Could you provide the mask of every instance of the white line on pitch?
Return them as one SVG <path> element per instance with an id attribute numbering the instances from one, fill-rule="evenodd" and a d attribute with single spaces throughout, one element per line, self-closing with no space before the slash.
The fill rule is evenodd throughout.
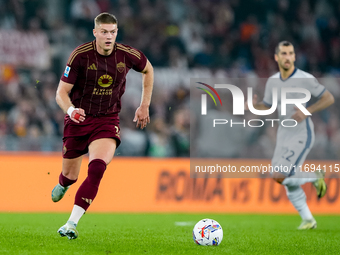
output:
<path id="1" fill-rule="evenodd" d="M 182 222 L 175 222 L 175 225 L 178 226 L 190 226 L 196 224 L 194 222 L 190 221 L 186 221 Z"/>

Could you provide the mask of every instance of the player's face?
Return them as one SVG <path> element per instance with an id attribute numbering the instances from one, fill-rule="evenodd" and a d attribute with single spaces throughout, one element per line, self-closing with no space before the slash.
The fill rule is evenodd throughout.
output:
<path id="1" fill-rule="evenodd" d="M 279 47 L 280 51 L 279 50 L 278 54 L 275 54 L 275 59 L 278 64 L 280 68 L 284 69 L 286 71 L 290 69 L 294 66 L 295 59 L 295 55 L 294 48 L 291 44 L 290 46 L 281 46 Z"/>
<path id="2" fill-rule="evenodd" d="M 118 27 L 117 29 L 117 24 L 100 24 L 93 29 L 93 33 L 96 39 L 98 50 L 99 53 L 105 55 L 109 54 L 112 52 L 117 35 Z"/>

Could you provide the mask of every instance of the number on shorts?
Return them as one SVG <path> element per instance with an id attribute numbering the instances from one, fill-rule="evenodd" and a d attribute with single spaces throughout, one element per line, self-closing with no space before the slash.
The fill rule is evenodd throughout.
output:
<path id="1" fill-rule="evenodd" d="M 287 148 L 284 149 L 286 150 L 283 156 L 281 157 L 284 158 L 288 161 L 291 162 L 290 158 L 294 156 L 295 154 L 296 153 L 292 150 L 288 150 Z"/>

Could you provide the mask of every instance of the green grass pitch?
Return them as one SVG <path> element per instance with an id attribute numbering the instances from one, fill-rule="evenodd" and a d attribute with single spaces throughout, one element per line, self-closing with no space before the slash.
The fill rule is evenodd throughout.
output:
<path id="1" fill-rule="evenodd" d="M 104 255 L 111 254 L 222 254 L 340 254 L 340 216 L 315 216 L 319 226 L 316 230 L 300 231 L 295 229 L 300 223 L 299 215 L 252 215 L 208 214 L 99 214 L 90 212 L 83 216 L 77 228 L 80 236 L 74 240 L 69 240 L 65 237 L 61 238 L 57 233 L 58 228 L 68 219 L 69 214 L 43 213 L 0 213 L 0 254 L 22 254 L 26 255 L 37 254 L 89 255 L 100 254 Z M 216 220 L 221 224 L 224 231 L 224 237 L 222 242 L 218 247 L 196 245 L 192 238 L 192 231 L 194 224 L 204 218 L 211 218 Z"/>

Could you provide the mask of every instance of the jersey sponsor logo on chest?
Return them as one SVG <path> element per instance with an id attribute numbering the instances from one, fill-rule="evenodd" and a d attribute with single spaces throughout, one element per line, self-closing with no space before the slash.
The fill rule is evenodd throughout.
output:
<path id="1" fill-rule="evenodd" d="M 121 62 L 119 62 L 116 67 L 117 67 L 117 69 L 121 74 L 125 69 L 125 63 Z"/>
<path id="2" fill-rule="evenodd" d="M 110 75 L 106 74 L 104 75 L 102 75 L 98 80 L 98 85 L 99 85 L 104 88 L 106 88 L 110 86 L 113 82 L 113 78 Z"/>

